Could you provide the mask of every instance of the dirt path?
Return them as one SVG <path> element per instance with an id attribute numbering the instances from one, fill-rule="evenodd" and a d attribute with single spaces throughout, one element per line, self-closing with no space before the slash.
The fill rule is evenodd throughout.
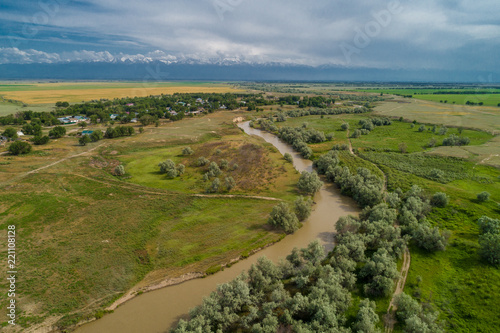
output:
<path id="1" fill-rule="evenodd" d="M 392 333 L 394 328 L 394 324 L 396 323 L 395 312 L 397 309 L 394 303 L 396 297 L 403 292 L 405 285 L 408 273 L 410 266 L 411 257 L 408 248 L 406 248 L 403 257 L 403 263 L 400 274 L 400 277 L 398 281 L 387 311 L 387 313 L 384 317 L 385 324 L 385 328 L 384 333 Z"/>
<path id="2" fill-rule="evenodd" d="M 26 175 L 38 172 L 39 171 L 50 167 L 67 160 L 76 157 L 78 157 L 91 152 L 100 147 L 104 145 L 104 143 L 103 143 L 89 150 L 75 155 L 69 156 L 67 157 L 52 163 L 34 170 L 27 172 Z"/>

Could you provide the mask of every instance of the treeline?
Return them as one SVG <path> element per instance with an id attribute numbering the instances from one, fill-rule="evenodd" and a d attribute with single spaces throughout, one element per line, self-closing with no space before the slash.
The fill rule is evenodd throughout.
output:
<path id="1" fill-rule="evenodd" d="M 300 117 L 312 115 L 328 115 L 351 114 L 357 114 L 370 112 L 370 109 L 364 106 L 362 107 L 349 107 L 327 108 L 312 108 L 304 110 L 300 109 L 290 110 L 284 112 L 285 115 L 289 117 Z"/>

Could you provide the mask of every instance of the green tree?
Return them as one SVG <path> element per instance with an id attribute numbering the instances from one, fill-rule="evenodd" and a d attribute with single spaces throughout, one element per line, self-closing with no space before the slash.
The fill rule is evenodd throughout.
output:
<path id="1" fill-rule="evenodd" d="M 489 233 L 494 234 L 499 234 L 500 232 L 500 220 L 498 219 L 493 219 L 487 216 L 483 216 L 478 220 L 478 224 L 480 229 L 480 233 L 483 234 Z"/>
<path id="2" fill-rule="evenodd" d="M 500 265 L 500 233 L 492 234 L 494 233 L 485 233 L 479 237 L 480 250 L 479 252 L 481 256 L 491 264 L 498 266 Z"/>
<path id="3" fill-rule="evenodd" d="M 41 136 L 35 136 L 33 139 L 33 143 L 36 145 L 43 145 L 48 143 L 50 139 L 49 138 L 48 136 L 44 136 L 40 137 Z"/>
<path id="4" fill-rule="evenodd" d="M 284 159 L 288 162 L 293 163 L 293 158 L 291 154 L 287 153 L 284 154 Z"/>
<path id="5" fill-rule="evenodd" d="M 303 221 L 307 219 L 310 215 L 313 202 L 310 198 L 305 199 L 304 197 L 300 196 L 301 197 L 297 198 L 294 204 L 295 206 L 295 211 L 296 215 L 299 220 L 299 221 Z"/>
<path id="6" fill-rule="evenodd" d="M 79 126 L 83 129 L 83 128 L 87 127 L 88 123 L 87 125 L 87 122 L 83 121 L 81 122 L 79 122 Z"/>
<path id="7" fill-rule="evenodd" d="M 221 171 L 219 167 L 216 162 L 211 162 L 209 166 L 209 176 L 214 177 L 216 177 L 220 175 L 221 173 Z"/>
<path id="8" fill-rule="evenodd" d="M 18 138 L 17 132 L 16 129 L 15 129 L 11 127 L 7 127 L 9 128 L 6 128 L 2 134 L 2 135 L 7 137 L 11 139 L 15 139 Z"/>
<path id="9" fill-rule="evenodd" d="M 90 138 L 92 142 L 96 142 L 104 138 L 104 133 L 100 130 L 95 130 L 90 134 Z"/>
<path id="10" fill-rule="evenodd" d="M 91 140 L 89 136 L 88 135 L 84 135 L 80 137 L 79 140 L 80 145 L 85 146 L 86 144 L 91 142 Z"/>
<path id="11" fill-rule="evenodd" d="M 313 194 L 320 190 L 321 186 L 322 188 L 323 183 L 316 172 L 311 172 L 303 171 L 299 180 L 297 184 L 298 189 L 303 192 L 309 194 Z"/>
<path id="12" fill-rule="evenodd" d="M 27 154 L 28 153 L 31 151 L 32 147 L 29 143 L 22 141 L 15 141 L 9 145 L 8 151 L 13 155 Z"/>
<path id="13" fill-rule="evenodd" d="M 421 125 L 418 130 L 420 132 L 424 132 L 426 128 L 425 127 L 424 125 Z"/>
<path id="14" fill-rule="evenodd" d="M 355 332 L 364 333 L 376 333 L 381 331 L 375 327 L 379 321 L 379 317 L 376 312 L 376 306 L 375 302 L 371 301 L 368 299 L 363 299 L 360 303 L 360 308 L 356 316 L 356 320 L 353 327 Z"/>
<path id="15" fill-rule="evenodd" d="M 179 175 L 183 175 L 185 172 L 185 165 L 181 164 L 178 164 L 176 168 L 177 171 Z"/>
<path id="16" fill-rule="evenodd" d="M 296 216 L 290 208 L 288 204 L 282 202 L 275 206 L 274 206 L 272 211 L 268 220 L 268 224 L 274 227 L 282 229 L 287 233 L 292 233 L 296 231 L 299 226 L 299 222 Z"/>
<path id="17" fill-rule="evenodd" d="M 342 123 L 341 128 L 341 129 L 345 131 L 349 129 L 349 124 L 347 123 Z"/>
<path id="18" fill-rule="evenodd" d="M 66 128 L 65 128 L 62 126 L 56 126 L 49 131 L 49 136 L 55 139 L 63 137 L 65 134 L 66 136 Z"/>

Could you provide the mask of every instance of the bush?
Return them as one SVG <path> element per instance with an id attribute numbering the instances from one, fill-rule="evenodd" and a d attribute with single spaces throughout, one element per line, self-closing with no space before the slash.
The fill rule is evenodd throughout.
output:
<path id="1" fill-rule="evenodd" d="M 493 219 L 486 216 L 482 216 L 478 221 L 478 224 L 480 229 L 480 233 L 483 234 L 488 233 L 495 234 L 499 234 L 500 232 L 500 220 L 496 219 Z"/>
<path id="2" fill-rule="evenodd" d="M 215 193 L 219 191 L 220 189 L 220 182 L 219 178 L 215 178 L 211 184 L 207 189 L 207 192 L 210 193 Z"/>
<path id="3" fill-rule="evenodd" d="M 274 206 L 267 223 L 271 225 L 271 226 L 276 227 L 282 229 L 287 233 L 293 233 L 298 229 L 299 225 L 299 221 L 296 215 L 293 213 L 288 204 L 282 202 L 275 206 Z"/>
<path id="4" fill-rule="evenodd" d="M 118 165 L 115 169 L 114 171 L 116 176 L 121 176 L 125 175 L 125 170 L 123 165 Z"/>
<path id="5" fill-rule="evenodd" d="M 17 141 L 10 144 L 10 145 L 8 149 L 9 153 L 13 155 L 27 154 L 28 153 L 31 151 L 32 147 L 29 143 L 21 141 Z"/>
<path id="6" fill-rule="evenodd" d="M 353 133 L 351 137 L 354 138 L 359 138 L 362 134 L 362 132 L 358 129 L 356 129 Z"/>
<path id="7" fill-rule="evenodd" d="M 349 129 L 349 125 L 348 123 L 344 123 L 341 125 L 341 129 L 345 131 Z"/>
<path id="8" fill-rule="evenodd" d="M 193 149 L 189 147 L 185 147 L 184 149 L 183 147 L 182 154 L 185 155 L 192 155 L 194 153 Z"/>
<path id="9" fill-rule="evenodd" d="M 449 202 L 449 198 L 448 197 L 445 193 L 439 192 L 438 192 L 434 194 L 430 202 L 434 206 L 443 208 L 446 207 Z"/>
<path id="10" fill-rule="evenodd" d="M 284 154 L 284 159 L 288 162 L 293 163 L 293 158 L 291 154 L 287 153 Z"/>
<path id="11" fill-rule="evenodd" d="M 483 202 L 488 201 L 490 197 L 490 193 L 489 193 L 485 191 L 482 192 L 477 195 L 477 200 L 481 202 Z"/>
<path id="12" fill-rule="evenodd" d="M 197 160 L 197 166 L 204 166 L 210 163 L 210 161 L 204 157 L 199 157 Z"/>
<path id="13" fill-rule="evenodd" d="M 426 128 L 425 127 L 424 125 L 421 125 L 418 130 L 420 132 L 424 132 Z"/>
<path id="14" fill-rule="evenodd" d="M 96 142 L 103 139 L 104 137 L 104 133 L 100 130 L 95 130 L 90 134 L 90 138 L 92 142 Z"/>

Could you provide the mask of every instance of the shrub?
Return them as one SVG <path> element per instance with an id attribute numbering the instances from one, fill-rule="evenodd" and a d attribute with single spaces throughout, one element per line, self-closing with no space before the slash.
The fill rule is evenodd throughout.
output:
<path id="1" fill-rule="evenodd" d="M 225 183 L 226 191 L 231 191 L 236 185 L 236 183 L 233 178 L 229 176 L 225 178 Z"/>
<path id="2" fill-rule="evenodd" d="M 284 154 L 284 159 L 288 162 L 292 163 L 293 162 L 293 158 L 291 154 L 287 153 Z"/>
<path id="3" fill-rule="evenodd" d="M 493 219 L 486 216 L 482 216 L 478 221 L 478 223 L 480 230 L 481 234 L 489 233 L 494 234 L 499 234 L 500 232 L 500 220 L 496 219 Z"/>
<path id="4" fill-rule="evenodd" d="M 434 194 L 430 202 L 434 206 L 443 208 L 446 207 L 449 202 L 449 198 L 448 197 L 445 193 L 439 192 L 438 192 Z"/>
<path id="5" fill-rule="evenodd" d="M 228 161 L 224 159 L 223 158 L 220 162 L 220 169 L 223 170 L 227 169 L 228 167 Z"/>
<path id="6" fill-rule="evenodd" d="M 8 149 L 9 153 L 13 155 L 27 154 L 28 153 L 31 151 L 32 147 L 29 143 L 21 141 L 17 141 L 10 144 L 10 145 Z"/>
<path id="7" fill-rule="evenodd" d="M 344 123 L 341 125 L 341 129 L 345 131 L 349 129 L 349 125 L 348 123 Z"/>
<path id="8" fill-rule="evenodd" d="M 197 161 L 197 166 L 204 166 L 210 163 L 210 161 L 204 157 L 199 157 Z"/>
<path id="9" fill-rule="evenodd" d="M 185 147 L 184 149 L 183 147 L 182 154 L 185 155 L 192 155 L 194 153 L 193 149 L 189 147 Z"/>
<path id="10" fill-rule="evenodd" d="M 496 266 L 500 265 L 500 234 L 485 233 L 479 237 L 479 243 L 481 247 L 480 251 L 480 255 L 491 264 Z"/>
<path id="11" fill-rule="evenodd" d="M 115 171 L 115 175 L 119 176 L 123 176 L 125 174 L 125 170 L 123 165 L 119 165 L 115 168 L 114 173 Z"/>
<path id="12" fill-rule="evenodd" d="M 351 137 L 354 138 L 359 138 L 362 134 L 362 132 L 358 129 L 356 129 L 353 133 Z"/>
<path id="13" fill-rule="evenodd" d="M 210 193 L 215 193 L 219 191 L 220 189 L 220 182 L 219 178 L 215 178 L 211 184 L 207 189 L 207 192 Z"/>
<path id="14" fill-rule="evenodd" d="M 420 132 L 424 132 L 426 128 L 425 127 L 424 125 L 421 125 L 418 130 Z"/>
<path id="15" fill-rule="evenodd" d="M 490 197 L 490 193 L 489 193 L 485 191 L 482 192 L 477 195 L 477 200 L 481 202 L 483 202 L 488 201 Z"/>

